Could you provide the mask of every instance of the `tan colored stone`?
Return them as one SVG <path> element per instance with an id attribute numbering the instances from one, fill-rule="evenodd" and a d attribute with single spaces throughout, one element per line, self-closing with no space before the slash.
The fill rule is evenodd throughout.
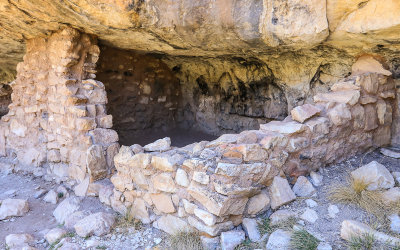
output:
<path id="1" fill-rule="evenodd" d="M 195 218 L 191 216 L 189 216 L 188 219 L 188 223 L 195 228 L 200 231 L 206 233 L 211 236 L 216 236 L 222 232 L 225 231 L 232 229 L 234 226 L 232 222 L 230 221 L 225 222 L 216 224 L 212 226 L 208 226 L 204 224 Z"/>
<path id="2" fill-rule="evenodd" d="M 173 213 L 175 212 L 175 208 L 172 202 L 171 197 L 170 195 L 164 194 L 151 194 L 151 198 L 155 206 L 160 212 L 167 213 Z"/>
<path id="3" fill-rule="evenodd" d="M 383 202 L 388 205 L 392 203 L 396 203 L 396 202 L 400 201 L 400 187 L 394 187 L 387 190 L 382 193 Z"/>
<path id="4" fill-rule="evenodd" d="M 154 227 L 172 235 L 182 232 L 190 231 L 190 228 L 188 224 L 183 220 L 177 217 L 170 215 L 165 215 L 153 223 L 153 227 Z"/>
<path id="5" fill-rule="evenodd" d="M 359 57 L 352 67 L 352 74 L 355 75 L 359 75 L 367 73 L 375 73 L 384 75 L 388 76 L 392 75 L 392 73 L 386 69 L 384 67 L 381 62 L 380 62 L 372 56 L 370 55 L 364 55 L 360 57 Z"/>
<path id="6" fill-rule="evenodd" d="M 196 206 L 196 205 L 192 203 L 185 199 L 182 199 L 185 211 L 190 214 L 194 214 L 194 210 L 199 207 Z"/>
<path id="7" fill-rule="evenodd" d="M 166 138 L 160 139 L 152 143 L 148 144 L 143 147 L 145 149 L 143 150 L 154 152 L 156 151 L 161 152 L 166 151 L 170 149 L 171 141 L 169 137 L 164 137 Z"/>
<path id="8" fill-rule="evenodd" d="M 351 220 L 344 220 L 341 225 L 341 229 L 340 234 L 341 238 L 346 240 L 349 241 L 353 238 L 356 237 L 361 237 L 364 235 L 371 235 L 376 240 L 380 242 L 385 244 L 396 245 L 400 244 L 400 239 L 393 237 L 390 236 L 372 229 L 367 225 L 363 223 L 357 221 Z"/>
<path id="9" fill-rule="evenodd" d="M 308 104 L 303 104 L 305 105 L 295 107 L 295 108 L 291 110 L 291 113 L 292 119 L 301 123 L 304 123 L 305 121 L 318 114 L 321 112 L 321 109 L 314 105 Z"/>
<path id="10" fill-rule="evenodd" d="M 288 138 L 282 134 L 274 132 L 268 132 L 259 143 L 266 149 L 271 149 L 277 146 L 280 147 L 285 147 L 288 142 Z"/>
<path id="11" fill-rule="evenodd" d="M 346 124 L 347 122 L 351 120 L 351 112 L 349 108 L 343 103 L 342 103 L 340 104 L 339 104 L 332 109 L 328 111 L 328 115 L 330 119 L 333 123 L 334 125 L 338 126 Z"/>
<path id="12" fill-rule="evenodd" d="M 101 128 L 97 128 L 95 129 L 90 131 L 89 134 L 92 138 L 94 143 L 106 146 L 112 145 L 111 144 L 116 142 L 119 140 L 118 135 L 116 131 L 109 129 Z"/>
<path id="13" fill-rule="evenodd" d="M 369 104 L 364 106 L 365 112 L 365 125 L 364 130 L 369 131 L 374 129 L 378 127 L 377 114 L 375 107 L 371 104 Z"/>
<path id="14" fill-rule="evenodd" d="M 136 198 L 134 201 L 130 212 L 133 214 L 134 218 L 139 219 L 142 223 L 147 224 L 149 224 L 151 221 L 144 200 L 140 198 Z"/>
<path id="15" fill-rule="evenodd" d="M 334 91 L 338 91 L 355 90 L 359 90 L 360 88 L 359 86 L 355 85 L 355 81 L 353 80 L 350 80 L 346 81 L 341 81 L 336 83 L 331 86 L 331 90 Z"/>
<path id="16" fill-rule="evenodd" d="M 296 196 L 291 189 L 289 185 L 287 180 L 279 176 L 275 176 L 273 180 L 272 184 L 270 187 L 271 207 L 273 209 L 279 208 L 281 206 L 287 204 L 296 199 Z"/>
<path id="17" fill-rule="evenodd" d="M 197 208 L 194 209 L 194 214 L 200 219 L 208 226 L 214 226 L 217 221 L 217 217 L 214 215 L 204 210 Z"/>
<path id="18" fill-rule="evenodd" d="M 367 190 L 372 190 L 385 189 L 392 188 L 395 184 L 393 176 L 390 173 L 385 166 L 375 161 L 373 161 L 351 172 L 351 175 L 353 179 L 365 182 L 368 186 L 367 185 Z"/>
<path id="19" fill-rule="evenodd" d="M 247 162 L 258 161 L 263 161 L 268 157 L 268 153 L 258 144 L 244 144 L 233 147 L 232 146 L 232 150 L 240 152 L 243 156 L 243 160 Z"/>
<path id="20" fill-rule="evenodd" d="M 0 211 L 0 220 L 3 220 L 11 217 L 18 216 L 22 216 L 26 214 L 29 210 L 29 206 L 27 200 L 19 199 L 6 199 L 1 202 Z"/>
<path id="21" fill-rule="evenodd" d="M 264 131 L 268 131 L 281 133 L 282 134 L 288 134 L 290 135 L 298 133 L 305 131 L 306 127 L 302 124 L 294 121 L 287 122 L 277 121 L 272 121 L 266 124 L 260 124 L 260 129 Z"/>
<path id="22" fill-rule="evenodd" d="M 314 102 L 318 103 L 319 102 L 334 102 L 352 105 L 354 105 L 358 102 L 360 95 L 360 91 L 356 90 L 350 90 L 346 91 L 341 91 L 326 93 L 318 93 L 318 94 L 314 96 Z"/>
<path id="23" fill-rule="evenodd" d="M 106 154 L 106 160 L 108 168 L 110 169 L 114 168 L 114 157 L 117 155 L 120 148 L 119 144 L 118 143 L 114 143 L 107 147 Z"/>
<path id="24" fill-rule="evenodd" d="M 255 215 L 259 213 L 261 213 L 269 209 L 270 205 L 270 199 L 267 193 L 265 192 L 261 192 L 261 193 L 254 196 L 249 199 L 247 209 L 247 213 L 251 215 Z"/>
<path id="25" fill-rule="evenodd" d="M 168 155 L 156 155 L 158 156 L 153 156 L 151 160 L 151 164 L 153 167 L 163 171 L 168 171 L 170 172 L 175 171 L 176 167 L 176 163 L 172 157 Z"/>
<path id="26" fill-rule="evenodd" d="M 175 184 L 172 178 L 171 174 L 166 173 L 162 173 L 157 175 L 152 178 L 152 182 L 155 189 L 166 192 L 172 193 L 176 191 L 176 190 Z"/>

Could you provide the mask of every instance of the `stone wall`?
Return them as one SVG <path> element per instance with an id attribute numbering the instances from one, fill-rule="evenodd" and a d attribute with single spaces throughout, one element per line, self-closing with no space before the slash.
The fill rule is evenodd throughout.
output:
<path id="1" fill-rule="evenodd" d="M 9 106 L 9 113 L 1 118 L 0 154 L 7 157 L 9 164 L 25 171 L 30 171 L 38 175 L 45 175 L 54 178 L 58 181 L 75 180 L 79 183 L 86 179 L 85 183 L 106 177 L 109 173 L 113 163 L 112 158 L 119 148 L 117 133 L 112 129 L 112 117 L 105 113 L 107 98 L 104 86 L 101 82 L 95 80 L 95 65 L 98 59 L 100 51 L 95 38 L 72 29 L 65 29 L 46 38 L 35 38 L 27 41 L 27 49 L 23 62 L 19 63 L 17 69 L 17 77 L 13 85 L 12 102 Z"/>
<path id="2" fill-rule="evenodd" d="M 381 64 L 372 57 L 368 56 L 359 59 L 353 66 L 353 75 L 333 85 L 330 92 L 314 95 L 314 104 L 307 104 L 294 108 L 289 116 L 282 121 L 274 121 L 260 125 L 260 129 L 245 131 L 239 134 L 225 134 L 211 142 L 204 141 L 192 144 L 182 148 L 171 148 L 169 138 L 164 138 L 143 147 L 138 145 L 122 146 L 114 160 L 117 173 L 110 178 L 115 188 L 108 187 L 100 191 L 100 200 L 122 213 L 130 213 L 137 218 L 171 234 L 192 227 L 213 237 L 240 224 L 244 217 L 254 217 L 270 208 L 275 209 L 295 199 L 285 175 L 291 180 L 324 166 L 341 161 L 354 154 L 363 152 L 372 147 L 379 147 L 390 143 L 391 135 L 392 113 L 395 94 L 395 85 L 390 72 L 384 69 Z M 367 67 L 372 60 L 375 67 Z"/>
<path id="3" fill-rule="evenodd" d="M 142 142 L 146 134 L 153 133 L 157 131 L 164 131 L 176 127 L 176 114 L 179 101 L 181 97 L 179 80 L 175 78 L 171 70 L 159 59 L 154 56 L 136 53 L 132 51 L 115 49 L 106 46 L 102 46 L 97 69 L 97 75 L 96 79 L 104 83 L 109 101 L 107 105 L 107 112 L 113 116 L 114 128 L 120 136 L 120 143 L 126 145 Z"/>

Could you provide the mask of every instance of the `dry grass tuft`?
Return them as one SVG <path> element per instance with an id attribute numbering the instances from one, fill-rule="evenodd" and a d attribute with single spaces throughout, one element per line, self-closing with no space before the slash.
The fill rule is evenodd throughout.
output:
<path id="1" fill-rule="evenodd" d="M 200 236 L 197 232 L 187 232 L 183 231 L 178 233 L 174 235 L 170 235 L 169 237 L 170 249 L 177 250 L 203 250 L 204 248 L 202 245 L 201 241 Z"/>
<path id="2" fill-rule="evenodd" d="M 381 193 L 378 191 L 368 191 L 367 189 L 368 183 L 362 180 L 356 180 L 350 177 L 348 177 L 345 184 L 339 184 L 333 185 L 329 192 L 329 198 L 334 202 L 346 204 L 352 204 L 357 206 L 365 210 L 369 213 L 381 219 L 384 215 L 383 211 L 387 210 L 388 208 L 383 202 Z"/>
<path id="3" fill-rule="evenodd" d="M 278 224 L 271 225 L 270 219 L 268 218 L 263 218 L 258 224 L 258 229 L 262 236 L 263 235 L 269 232 L 269 234 L 273 232 L 277 229 L 290 230 L 292 230 L 293 226 L 297 223 L 297 219 L 294 217 L 290 217 L 286 220 L 284 220 L 277 223 Z"/>
<path id="4" fill-rule="evenodd" d="M 132 208 L 128 206 L 126 214 L 123 216 L 119 216 L 117 219 L 117 226 L 115 227 L 124 228 L 128 228 L 132 227 L 136 230 L 140 230 L 142 227 L 142 223 L 141 221 L 134 218 L 134 214 Z"/>

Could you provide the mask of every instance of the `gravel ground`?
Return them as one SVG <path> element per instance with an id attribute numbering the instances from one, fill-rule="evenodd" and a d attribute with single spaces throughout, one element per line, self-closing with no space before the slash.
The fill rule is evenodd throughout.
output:
<path id="1" fill-rule="evenodd" d="M 343 183 L 350 172 L 355 169 L 374 160 L 384 165 L 391 171 L 400 171 L 400 160 L 384 156 L 377 150 L 369 153 L 353 157 L 339 164 L 320 169 L 319 173 L 323 176 L 322 186 L 316 187 L 317 192 L 314 196 L 305 198 L 300 198 L 288 205 L 281 207 L 295 212 L 300 216 L 307 207 L 305 200 L 310 198 L 317 202 L 317 206 L 313 208 L 319 214 L 316 223 L 300 222 L 305 228 L 319 239 L 328 243 L 335 249 L 347 249 L 345 241 L 340 238 L 340 227 L 343 220 L 350 219 L 368 223 L 370 218 L 367 213 L 354 206 L 332 203 L 328 197 L 328 192 L 334 183 Z M 49 246 L 42 237 L 44 231 L 59 226 L 52 214 L 56 206 L 39 199 L 34 199 L 34 193 L 40 188 L 48 190 L 57 188 L 59 184 L 44 181 L 43 179 L 24 174 L 11 174 L 0 176 L 0 199 L 11 198 L 27 199 L 31 209 L 24 217 L 16 217 L 0 222 L 0 248 L 5 250 L 5 237 L 12 233 L 28 233 L 35 237 L 35 248 L 48 250 Z M 108 249 L 149 249 L 153 248 L 168 249 L 168 235 L 152 227 L 143 225 L 138 229 L 119 224 L 111 233 L 101 237 L 94 236 L 87 238 L 76 236 L 66 238 L 62 241 L 77 243 L 84 249 Z M 81 208 L 92 213 L 101 211 L 110 213 L 114 213 L 110 208 L 100 203 L 96 197 L 84 197 Z M 336 205 L 340 211 L 335 218 L 329 218 L 328 213 L 328 207 L 332 204 Z M 267 214 L 272 213 L 268 210 Z"/>

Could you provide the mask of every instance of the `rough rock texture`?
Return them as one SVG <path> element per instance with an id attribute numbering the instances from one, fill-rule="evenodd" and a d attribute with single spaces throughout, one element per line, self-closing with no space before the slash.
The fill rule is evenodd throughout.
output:
<path id="1" fill-rule="evenodd" d="M 343 81 L 332 91 L 324 94 L 322 98 L 316 98 L 316 105 L 321 112 L 303 124 L 292 120 L 290 116 L 283 121 L 275 121 L 261 125 L 259 130 L 253 130 L 238 134 L 226 134 L 213 141 L 195 143 L 182 148 L 173 147 L 163 152 L 153 152 L 153 148 L 145 147 L 145 152 L 134 153 L 130 147 L 123 145 L 115 158 L 116 173 L 111 179 L 115 187 L 114 194 L 110 197 L 112 207 L 117 211 L 121 207 L 132 207 L 133 214 L 140 214 L 140 219 L 145 223 L 153 222 L 157 227 L 170 233 L 175 230 L 165 222 L 179 216 L 180 225 L 188 225 L 210 235 L 217 235 L 221 232 L 241 223 L 243 217 L 252 217 L 264 211 L 270 206 L 275 209 L 296 199 L 287 179 L 278 175 L 298 178 L 293 190 L 300 196 L 311 196 L 316 190 L 304 175 L 326 164 L 340 161 L 357 152 L 361 152 L 372 146 L 384 145 L 390 143 L 391 109 L 394 98 L 384 98 L 379 95 L 382 91 L 394 91 L 394 85 L 391 78 L 382 74 L 366 73 L 359 75 L 355 73 Z M 313 224 L 317 218 L 312 210 L 308 209 L 304 217 Z M 376 102 L 363 104 L 359 101 L 366 95 L 376 97 Z M 343 91 L 352 91 L 348 96 L 341 95 Z M 378 102 L 386 107 L 379 112 Z M 380 123 L 378 116 L 384 117 Z"/>
<path id="2" fill-rule="evenodd" d="M 18 75 L 13 85 L 12 102 L 9 113 L 1 118 L 0 149 L 0 154 L 12 158 L 15 153 L 19 166 L 24 170 L 38 173 L 40 175 L 47 174 L 59 181 L 74 179 L 80 184 L 87 176 L 92 181 L 106 177 L 111 167 L 107 165 L 106 157 L 113 157 L 108 153 L 115 153 L 108 147 L 113 147 L 118 138 L 116 132 L 107 128 L 103 128 L 101 120 L 106 117 L 105 106 L 107 102 L 107 96 L 102 83 L 92 79 L 94 67 L 99 55 L 99 49 L 94 38 L 72 29 L 66 29 L 54 34 L 48 38 L 37 38 L 27 41 L 27 52 L 24 58 L 24 62 L 18 63 Z"/>
<path id="3" fill-rule="evenodd" d="M 273 109 L 275 114 L 267 114 L 276 117 L 284 117 L 291 108 L 306 101 L 321 88 L 326 90 L 336 80 L 347 75 L 356 56 L 366 53 L 378 54 L 387 59 L 392 73 L 399 74 L 399 17 L 400 3 L 392 0 L 373 0 L 367 1 L 357 0 L 299 1 L 250 0 L 242 1 L 231 0 L 205 1 L 183 0 L 173 1 L 105 0 L 95 1 L 91 0 L 60 2 L 45 0 L 7 1 L 0 5 L 2 29 L 0 33 L 0 65 L 2 78 L 7 82 L 12 80 L 17 62 L 21 61 L 24 52 L 25 40 L 39 36 L 43 37 L 66 26 L 74 27 L 84 32 L 97 35 L 102 43 L 112 47 L 155 54 L 177 71 L 178 78 L 184 83 L 206 86 L 204 97 L 200 103 L 207 102 L 211 99 L 207 93 L 214 93 L 213 87 L 225 89 L 226 95 L 220 98 L 235 98 L 237 105 L 229 108 L 233 112 L 258 117 L 263 110 L 249 110 L 247 103 L 242 101 L 243 96 L 257 96 L 260 89 L 268 104 L 267 110 Z M 221 117 L 219 124 L 225 123 L 225 118 Z M 211 105 L 218 105 L 218 101 L 211 101 Z M 255 101 L 263 101 L 258 96 Z M 230 121 L 225 126 L 234 124 Z"/>

